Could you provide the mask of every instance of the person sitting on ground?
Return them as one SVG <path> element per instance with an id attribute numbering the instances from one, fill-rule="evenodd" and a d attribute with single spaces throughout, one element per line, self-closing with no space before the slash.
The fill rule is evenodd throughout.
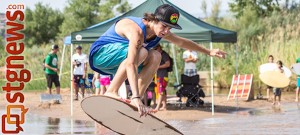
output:
<path id="1" fill-rule="evenodd" d="M 158 51 L 151 49 L 157 45 L 162 38 L 167 41 L 172 43 L 182 48 L 185 48 L 201 52 L 210 56 L 215 56 L 225 58 L 226 53 L 218 49 L 209 50 L 188 39 L 180 37 L 169 31 L 173 28 L 181 29 L 181 26 L 177 24 L 180 15 L 178 10 L 169 4 L 165 4 L 158 7 L 154 13 L 145 13 L 143 18 L 135 17 L 129 17 L 123 18 L 114 23 L 108 30 L 93 43 L 90 50 L 89 61 L 91 68 L 95 71 L 105 75 L 113 74 L 114 78 L 105 94 L 107 96 L 122 100 L 120 96 L 118 96 L 118 90 L 123 82 L 128 78 L 132 91 L 131 103 L 138 108 L 138 112 L 142 116 L 155 111 L 143 105 L 141 98 L 144 94 L 159 66 L 161 59 L 161 55 Z M 131 101 L 125 100 L 127 102 Z"/>

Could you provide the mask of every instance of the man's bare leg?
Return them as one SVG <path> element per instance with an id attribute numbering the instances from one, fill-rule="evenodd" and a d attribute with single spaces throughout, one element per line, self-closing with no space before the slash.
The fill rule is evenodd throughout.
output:
<path id="1" fill-rule="evenodd" d="M 49 92 L 49 94 L 52 94 L 51 88 L 47 87 L 47 88 Z"/>
<path id="2" fill-rule="evenodd" d="M 120 65 L 116 73 L 114 78 L 111 83 L 104 95 L 116 98 L 120 98 L 118 94 L 118 91 L 123 82 L 127 79 L 126 67 L 126 63 L 127 59 L 125 59 Z M 141 64 L 147 57 L 148 53 L 146 49 L 144 48 L 143 47 L 140 51 L 139 58 L 139 64 Z"/>
<path id="3" fill-rule="evenodd" d="M 162 110 L 166 110 L 166 92 L 164 91 L 163 93 L 159 94 L 159 100 L 157 105 L 155 109 L 157 111 Z"/>
<path id="4" fill-rule="evenodd" d="M 75 100 L 78 100 L 78 96 L 79 88 L 77 84 L 75 83 L 74 82 L 75 95 Z"/>
<path id="5" fill-rule="evenodd" d="M 81 90 L 83 99 L 84 98 L 85 92 L 85 88 L 84 84 L 81 84 Z"/>
<path id="6" fill-rule="evenodd" d="M 167 100 L 167 96 L 165 91 L 164 93 L 162 103 L 162 107 L 159 109 L 163 111 L 167 109 L 166 108 L 167 104 L 166 106 Z"/>
<path id="7" fill-rule="evenodd" d="M 59 94 L 60 94 L 60 87 L 58 87 L 60 86 L 56 87 L 56 93 Z"/>
<path id="8" fill-rule="evenodd" d="M 163 93 L 162 93 L 160 94 L 159 95 L 158 102 L 156 106 L 155 110 L 158 111 L 161 105 L 163 98 Z"/>
<path id="9" fill-rule="evenodd" d="M 144 94 L 146 90 L 152 81 L 153 78 L 158 69 L 159 65 L 161 61 L 161 55 L 158 51 L 154 50 L 150 50 L 147 58 L 145 62 L 144 63 L 143 68 L 140 73 L 139 76 L 138 81 L 139 95 L 141 98 Z"/>

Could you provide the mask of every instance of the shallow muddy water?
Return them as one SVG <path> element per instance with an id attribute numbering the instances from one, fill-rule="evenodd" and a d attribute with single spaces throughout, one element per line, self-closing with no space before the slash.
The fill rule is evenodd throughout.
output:
<path id="1" fill-rule="evenodd" d="M 199 120 L 192 121 L 188 121 L 168 120 L 167 122 L 185 134 L 189 135 L 210 134 L 223 134 L 227 135 L 236 134 L 252 134 L 259 134 L 263 135 L 268 134 L 300 134 L 300 106 L 295 103 L 287 103 L 280 106 L 272 107 L 272 106 L 264 108 L 245 110 L 241 111 L 237 111 L 225 116 L 221 117 L 215 117 Z M 97 126 L 94 121 L 88 121 L 76 120 L 64 118 L 54 118 L 36 115 L 34 114 L 26 114 L 26 123 L 22 126 L 25 131 L 20 134 L 28 134 L 32 135 L 37 134 L 108 134 L 106 135 L 116 134 L 101 126 Z M 8 126 L 8 129 L 13 129 L 13 126 Z M 1 115 L 2 115 L 4 111 L 0 111 Z"/>

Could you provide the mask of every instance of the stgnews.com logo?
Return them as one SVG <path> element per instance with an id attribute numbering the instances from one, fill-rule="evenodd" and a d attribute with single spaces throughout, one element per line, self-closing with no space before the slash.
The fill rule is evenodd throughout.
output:
<path id="1" fill-rule="evenodd" d="M 25 35 L 20 31 L 24 31 L 24 25 L 25 15 L 24 11 L 25 7 L 23 4 L 10 4 L 7 8 L 5 15 L 6 21 L 5 40 L 6 42 L 5 49 L 8 54 L 7 58 L 6 56 L 5 75 L 6 83 L 2 87 L 6 101 L 7 105 L 5 109 L 4 113 L 1 117 L 1 121 L 2 125 L 1 129 L 3 134 L 17 134 L 23 131 L 22 125 L 26 122 L 25 115 L 28 110 L 24 105 L 25 96 L 22 92 L 25 86 L 25 83 L 31 81 L 31 75 L 30 71 L 24 68 L 24 57 L 22 54 L 25 48 L 25 44 L 23 43 Z M 17 6 L 22 5 L 24 6 Z"/>

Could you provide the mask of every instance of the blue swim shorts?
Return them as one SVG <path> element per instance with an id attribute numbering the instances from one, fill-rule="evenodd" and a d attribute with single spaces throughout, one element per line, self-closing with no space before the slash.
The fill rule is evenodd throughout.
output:
<path id="1" fill-rule="evenodd" d="M 93 56 L 92 60 L 93 60 L 92 66 L 105 73 L 114 75 L 117 71 L 119 67 L 120 64 L 127 58 L 128 50 L 128 44 L 126 43 L 111 43 L 109 44 L 103 45 Z M 142 68 L 142 63 L 138 69 L 139 72 Z"/>

